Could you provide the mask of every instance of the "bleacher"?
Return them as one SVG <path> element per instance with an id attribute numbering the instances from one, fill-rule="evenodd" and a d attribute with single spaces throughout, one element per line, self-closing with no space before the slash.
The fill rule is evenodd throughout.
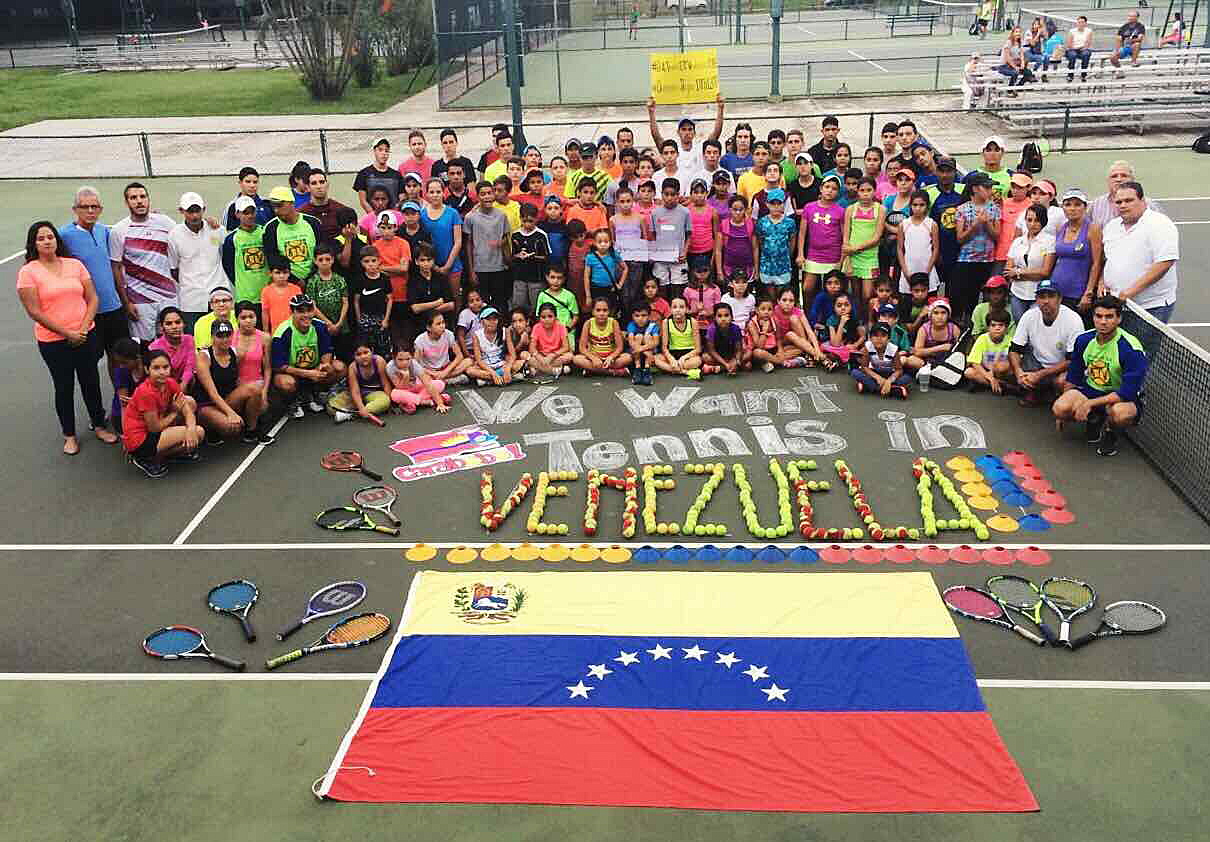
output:
<path id="1" fill-rule="evenodd" d="M 285 62 L 279 50 L 264 49 L 253 41 L 227 40 L 221 26 L 213 25 L 174 33 L 143 33 L 118 35 L 111 44 L 90 44 L 57 48 L 63 51 L 62 64 L 82 70 L 165 69 L 184 69 L 197 68 L 220 69 L 256 66 L 276 66 Z"/>
<path id="2" fill-rule="evenodd" d="M 1037 81 L 1009 87 L 1008 78 L 993 69 L 1000 64 L 998 53 L 984 57 L 982 73 L 975 79 L 978 97 L 964 78 L 962 88 L 966 96 L 966 107 L 987 110 L 1022 128 L 1040 132 L 1065 126 L 1069 131 L 1085 127 L 1119 126 L 1141 132 L 1152 125 L 1198 125 L 1210 119 L 1210 49 L 1188 49 L 1144 50 L 1137 67 L 1124 60 L 1120 67 L 1112 66 L 1109 51 L 1094 53 L 1088 69 L 1069 71 L 1065 63 L 1046 72 L 1048 81 L 1041 81 L 1042 69 L 1033 70 Z M 1067 82 L 1068 72 L 1074 72 L 1073 81 Z"/>

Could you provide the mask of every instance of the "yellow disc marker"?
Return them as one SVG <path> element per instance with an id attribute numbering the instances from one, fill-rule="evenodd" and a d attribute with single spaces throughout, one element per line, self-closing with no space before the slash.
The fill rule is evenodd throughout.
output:
<path id="1" fill-rule="evenodd" d="M 995 497 L 988 495 L 969 497 L 969 505 L 973 508 L 985 511 L 993 511 L 998 508 L 999 502 Z"/>
<path id="2" fill-rule="evenodd" d="M 1006 515 L 1001 514 L 991 517 L 986 521 L 986 525 L 990 528 L 1000 532 L 1016 532 L 1019 528 L 1018 520 Z"/>
<path id="3" fill-rule="evenodd" d="M 516 546 L 512 550 L 511 555 L 514 560 L 523 561 L 533 561 L 539 557 L 540 551 L 536 546 L 527 542 Z"/>
<path id="4" fill-rule="evenodd" d="M 541 549 L 540 556 L 544 562 L 560 562 L 565 560 L 569 557 L 570 553 L 566 545 L 560 544 L 548 544 Z"/>
<path id="5" fill-rule="evenodd" d="M 961 483 L 976 483 L 984 481 L 983 475 L 978 471 L 971 468 L 957 471 L 954 476 L 957 481 Z"/>
<path id="6" fill-rule="evenodd" d="M 472 562 L 479 557 L 478 551 L 463 545 L 459 545 L 449 550 L 446 557 L 447 561 L 452 564 L 467 564 Z"/>
<path id="7" fill-rule="evenodd" d="M 632 554 L 630 550 L 620 545 L 612 545 L 601 552 L 601 559 L 610 564 L 621 564 L 629 562 Z"/>
<path id="8" fill-rule="evenodd" d="M 974 463 L 969 458 L 962 456 L 956 456 L 946 462 L 946 466 L 954 471 L 964 471 L 975 467 Z"/>
<path id="9" fill-rule="evenodd" d="M 961 490 L 967 497 L 984 497 L 993 495 L 993 491 L 986 483 L 980 482 L 971 482 L 963 485 Z"/>
<path id="10" fill-rule="evenodd" d="M 600 556 L 600 552 L 597 547 L 589 544 L 580 544 L 571 551 L 571 557 L 574 561 L 581 562 L 589 562 L 597 560 Z"/>
<path id="11" fill-rule="evenodd" d="M 512 554 L 505 546 L 499 543 L 495 543 L 483 549 L 480 555 L 482 560 L 490 562 L 496 562 L 505 560 L 510 558 Z"/>
<path id="12" fill-rule="evenodd" d="M 411 562 L 423 562 L 431 560 L 436 556 L 437 552 L 436 548 L 423 543 L 415 545 L 404 551 L 404 557 Z"/>

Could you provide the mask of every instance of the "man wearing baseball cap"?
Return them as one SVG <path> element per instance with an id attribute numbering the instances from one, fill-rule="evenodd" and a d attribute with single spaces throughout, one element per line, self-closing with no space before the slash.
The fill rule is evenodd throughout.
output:
<path id="1" fill-rule="evenodd" d="M 992 135 L 985 139 L 982 149 L 983 165 L 967 175 L 965 182 L 969 185 L 973 176 L 977 173 L 981 173 L 987 176 L 992 182 L 996 194 L 1001 197 L 1009 196 L 1011 171 L 1002 166 L 1003 155 L 1006 147 L 1003 138 L 998 135 Z"/>
<path id="2" fill-rule="evenodd" d="M 186 192 L 180 198 L 178 207 L 184 219 L 169 232 L 169 253 L 178 283 L 178 305 L 182 311 L 186 332 L 191 334 L 198 319 L 208 311 L 209 293 L 217 286 L 227 286 L 227 279 L 220 263 L 220 250 L 226 235 L 216 218 L 205 216 L 205 202 L 197 192 Z"/>
<path id="3" fill-rule="evenodd" d="M 596 195 L 603 198 L 612 181 L 610 175 L 606 172 L 597 168 L 597 150 L 594 144 L 586 142 L 580 146 L 581 169 L 568 171 L 565 183 L 564 197 L 570 199 L 578 198 L 579 185 L 585 180 L 591 181 L 596 187 Z"/>
<path id="4" fill-rule="evenodd" d="M 1020 402 L 1022 406 L 1037 406 L 1049 399 L 1048 395 L 1061 393 L 1064 388 L 1070 353 L 1078 336 L 1083 332 L 1083 324 L 1078 314 L 1062 304 L 1059 290 L 1050 279 L 1044 279 L 1036 285 L 1036 305 L 1025 312 L 1015 327 L 1008 363 L 998 365 L 995 373 L 1002 379 L 1014 379 L 1023 392 Z"/>
<path id="5" fill-rule="evenodd" d="M 278 256 L 290 264 L 290 272 L 302 285 L 308 280 L 313 270 L 314 248 L 324 238 L 319 222 L 315 217 L 299 212 L 294 205 L 293 193 L 289 187 L 279 186 L 271 191 L 268 198 L 274 209 L 275 218 L 265 225 L 263 240 L 266 259 L 270 264 Z"/>
<path id="6" fill-rule="evenodd" d="M 965 202 L 961 190 L 955 189 L 955 182 L 958 175 L 955 159 L 948 156 L 935 156 L 934 165 L 938 181 L 936 185 L 925 188 L 931 200 L 929 215 L 938 226 L 939 240 L 939 256 L 935 267 L 941 282 L 948 286 L 960 249 L 956 233 L 955 210 Z"/>
<path id="7" fill-rule="evenodd" d="M 684 116 L 677 123 L 678 147 L 678 169 L 691 177 L 681 179 L 687 185 L 694 174 L 698 174 L 706 169 L 701 145 L 696 142 L 696 125 L 694 119 Z M 722 133 L 724 122 L 725 100 L 719 93 L 716 97 L 716 114 L 712 129 L 705 139 L 718 141 Z M 647 102 L 650 130 L 654 145 L 661 149 L 665 138 L 660 131 L 655 116 L 656 104 L 654 98 L 649 98 Z M 661 179 L 656 179 L 657 185 Z"/>
<path id="8" fill-rule="evenodd" d="M 345 375 L 345 365 L 333 359 L 331 338 L 324 323 L 314 319 L 314 304 L 311 298 L 301 293 L 292 297 L 289 303 L 291 318 L 281 323 L 273 333 L 271 352 L 274 386 L 294 404 L 293 413 L 296 418 L 303 417 L 302 401 L 308 401 L 310 411 L 317 414 L 325 409 L 319 398 L 319 392 L 339 382 Z"/>
<path id="9" fill-rule="evenodd" d="M 252 198 L 240 195 L 232 205 L 239 224 L 224 240 L 220 251 L 220 260 L 228 280 L 234 289 L 236 302 L 247 301 L 252 302 L 256 310 L 259 325 L 261 316 L 260 303 L 262 290 L 269 281 L 269 273 L 263 245 L 263 226 L 257 222 L 257 206 Z"/>

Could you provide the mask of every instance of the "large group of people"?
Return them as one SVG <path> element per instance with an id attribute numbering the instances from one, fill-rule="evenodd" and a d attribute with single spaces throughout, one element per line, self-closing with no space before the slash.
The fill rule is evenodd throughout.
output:
<path id="1" fill-rule="evenodd" d="M 979 164 L 967 173 L 905 120 L 883 125 L 879 144 L 853 150 L 835 117 L 824 117 L 815 139 L 800 127 L 775 128 L 761 139 L 742 121 L 725 137 L 723 99 L 705 138 L 687 116 L 665 137 L 650 102 L 646 147 L 629 126 L 595 139 L 570 138 L 552 154 L 531 144 L 519 149 L 507 125 L 494 126 L 492 146 L 474 162 L 462 153 L 455 130 L 442 130 L 435 158 L 422 131 L 410 132 L 402 159 L 393 164 L 390 138 L 378 138 L 352 184 L 358 208 L 330 197 L 329 173 L 302 162 L 264 197 L 255 167 L 239 170 L 236 196 L 216 217 L 196 191 L 180 196 L 176 218 L 156 211 L 146 186 L 134 181 L 124 188 L 125 218 L 107 227 L 97 189 L 77 189 L 71 222 L 31 224 L 17 287 L 52 379 L 65 454 L 77 453 L 73 381 L 78 380 L 94 433 L 102 442 L 120 442 L 133 463 L 150 476 L 161 476 L 170 461 L 196 460 L 202 443 L 271 444 L 269 414 L 328 413 L 338 421 L 449 406 L 449 386 L 489 387 L 569 375 L 629 377 L 635 385 L 652 385 L 654 373 L 691 378 L 810 366 L 848 373 L 857 392 L 903 399 L 916 387 L 964 385 L 1051 406 L 1057 423 L 1082 421 L 1103 455 L 1116 452 L 1116 431 L 1136 420 L 1146 361 L 1138 341 L 1118 325 L 1127 299 L 1167 322 L 1177 296 L 1178 231 L 1123 160 L 1110 165 L 1106 192 L 1099 197 L 1005 165 L 1006 142 L 995 134 L 983 141 Z M 97 364 L 104 355 L 114 392 L 111 412 L 104 407 Z"/>

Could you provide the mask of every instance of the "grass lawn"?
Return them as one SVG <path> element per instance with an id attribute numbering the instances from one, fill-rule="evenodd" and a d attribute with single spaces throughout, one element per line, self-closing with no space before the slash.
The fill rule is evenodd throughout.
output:
<path id="1" fill-rule="evenodd" d="M 417 75 L 412 89 L 407 88 L 413 77 L 412 71 L 397 77 L 382 76 L 372 88 L 362 88 L 352 81 L 339 101 L 318 101 L 311 98 L 294 71 L 287 69 L 256 69 L 165 71 L 120 71 L 89 73 L 67 73 L 54 69 L 16 69 L 0 71 L 0 131 L 46 119 L 63 118 L 196 116 L 228 115 L 377 113 L 423 88 L 431 72 L 427 67 Z"/>

